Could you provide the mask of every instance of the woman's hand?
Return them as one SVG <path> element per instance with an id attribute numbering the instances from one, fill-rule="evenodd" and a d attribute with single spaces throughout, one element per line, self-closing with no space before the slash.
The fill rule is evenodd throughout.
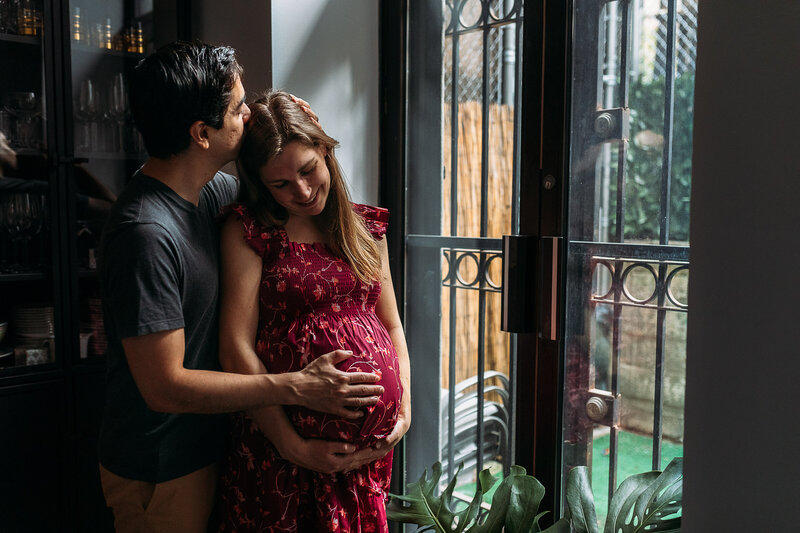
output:
<path id="1" fill-rule="evenodd" d="M 313 439 L 301 439 L 296 440 L 291 446 L 283 446 L 275 443 L 279 455 L 288 461 L 306 469 L 326 474 L 330 474 L 343 471 L 353 463 L 352 457 L 357 448 L 354 444 Z"/>
<path id="2" fill-rule="evenodd" d="M 358 450 L 354 444 L 313 439 L 303 439 L 297 436 L 286 434 L 287 439 L 279 438 L 274 439 L 273 443 L 281 457 L 304 468 L 326 474 L 352 471 L 366 464 L 371 463 L 383 458 L 398 443 L 408 430 L 410 420 L 400 413 L 397 423 L 390 434 L 384 439 L 369 447 Z"/>
<path id="3" fill-rule="evenodd" d="M 410 425 L 410 419 L 401 413 L 398 417 L 397 423 L 389 435 L 373 445 L 359 450 L 353 453 L 338 457 L 335 463 L 338 467 L 337 472 L 347 472 L 360 467 L 365 464 L 371 463 L 383 458 L 397 445 L 408 430 Z"/>

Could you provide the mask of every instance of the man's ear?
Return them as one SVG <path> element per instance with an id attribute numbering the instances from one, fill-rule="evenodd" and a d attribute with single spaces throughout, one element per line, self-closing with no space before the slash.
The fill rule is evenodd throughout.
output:
<path id="1" fill-rule="evenodd" d="M 210 145 L 208 131 L 209 126 L 204 121 L 195 121 L 190 127 L 189 133 L 192 141 L 204 149 L 208 149 Z"/>

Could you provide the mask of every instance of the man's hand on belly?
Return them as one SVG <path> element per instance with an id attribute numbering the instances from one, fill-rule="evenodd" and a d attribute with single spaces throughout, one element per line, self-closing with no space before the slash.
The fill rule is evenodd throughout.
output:
<path id="1" fill-rule="evenodd" d="M 295 373 L 290 384 L 294 400 L 292 404 L 301 405 L 319 411 L 334 414 L 343 418 L 353 420 L 362 417 L 364 413 L 356 408 L 371 406 L 377 403 L 385 390 L 382 386 L 373 384 L 380 380 L 380 375 L 374 373 L 346 372 L 337 369 L 335 365 L 351 357 L 353 352 L 337 350 L 316 358 L 301 371 Z"/>

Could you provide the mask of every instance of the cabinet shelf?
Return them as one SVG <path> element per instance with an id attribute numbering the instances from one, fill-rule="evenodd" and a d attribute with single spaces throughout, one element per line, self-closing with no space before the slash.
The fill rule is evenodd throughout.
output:
<path id="1" fill-rule="evenodd" d="M 146 158 L 146 154 L 115 152 L 76 152 L 74 157 L 89 160 L 115 160 L 144 161 Z"/>
<path id="2" fill-rule="evenodd" d="M 47 363 L 39 365 L 19 365 L 0 367 L 0 385 L 5 386 L 10 382 L 13 383 L 20 382 L 24 379 L 24 383 L 28 383 L 44 381 L 63 378 L 64 374 L 64 370 L 60 368 L 58 363 Z"/>
<path id="3" fill-rule="evenodd" d="M 71 46 L 72 51 L 93 55 L 117 57 L 125 58 L 140 59 L 144 57 L 144 54 L 133 52 L 122 51 L 97 47 L 73 42 Z"/>
<path id="4" fill-rule="evenodd" d="M 12 273 L 0 273 L 0 283 L 7 282 L 38 281 L 45 280 L 47 277 L 44 271 L 30 271 L 32 272 Z"/>
<path id="5" fill-rule="evenodd" d="M 4 33 L 0 33 L 0 41 L 11 42 L 20 44 L 33 45 L 37 46 L 41 45 L 41 41 L 40 37 L 36 36 L 24 36 L 12 34 Z"/>
<path id="6" fill-rule="evenodd" d="M 93 278 L 97 277 L 98 273 L 97 269 L 91 269 L 82 267 L 78 269 L 78 277 L 82 279 L 89 278 Z"/>

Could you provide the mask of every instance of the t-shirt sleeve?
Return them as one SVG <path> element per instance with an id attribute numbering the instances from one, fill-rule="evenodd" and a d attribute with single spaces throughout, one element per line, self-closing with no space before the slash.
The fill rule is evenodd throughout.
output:
<path id="1" fill-rule="evenodd" d="M 236 217 L 242 224 L 244 240 L 259 257 L 265 257 L 273 246 L 274 232 L 263 227 L 249 212 L 246 207 L 241 204 L 233 204 L 224 207 L 219 216 L 220 222 L 229 216 Z"/>
<path id="2" fill-rule="evenodd" d="M 218 178 L 221 182 L 221 191 L 220 205 L 224 206 L 235 201 L 239 188 L 239 182 L 237 178 L 229 174 L 219 172 Z"/>
<path id="3" fill-rule="evenodd" d="M 205 199 L 208 203 L 209 209 L 209 214 L 212 216 L 216 215 L 222 207 L 235 202 L 238 193 L 239 183 L 237 178 L 229 174 L 218 172 L 215 176 L 203 189 L 201 194 L 205 195 Z"/>
<path id="4" fill-rule="evenodd" d="M 181 294 L 182 264 L 176 248 L 167 231 L 157 224 L 136 224 L 122 230 L 110 240 L 105 247 L 103 261 L 103 283 L 107 322 L 107 326 L 114 336 L 121 339 L 185 327 Z"/>
<path id="5" fill-rule="evenodd" d="M 385 208 L 353 203 L 353 210 L 362 217 L 367 228 L 376 240 L 380 240 L 385 234 L 388 227 L 389 211 Z"/>

